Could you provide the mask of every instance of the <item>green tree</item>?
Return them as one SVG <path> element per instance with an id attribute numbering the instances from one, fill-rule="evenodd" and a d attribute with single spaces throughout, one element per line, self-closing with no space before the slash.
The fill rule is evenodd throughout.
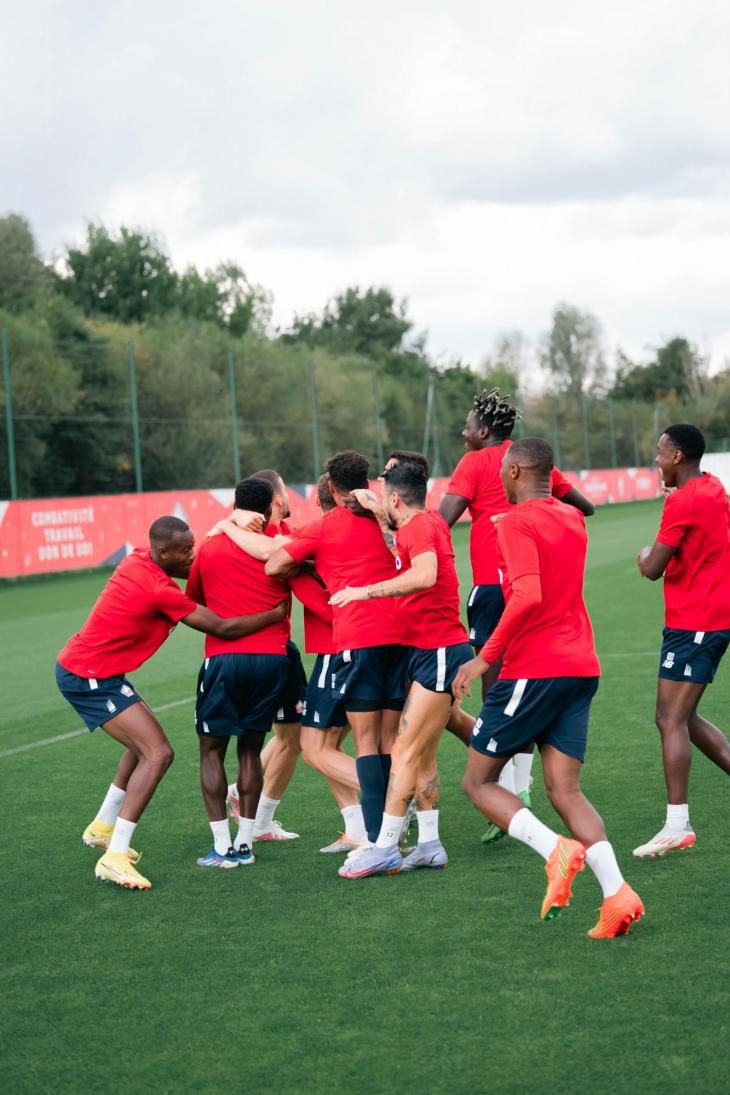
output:
<path id="1" fill-rule="evenodd" d="M 703 391 L 706 365 L 699 351 L 683 337 L 675 337 L 657 349 L 655 358 L 647 364 L 634 364 L 622 353 L 617 371 L 612 393 L 616 398 L 652 401 L 663 399 L 672 394 L 678 399 L 697 399 Z"/>
<path id="2" fill-rule="evenodd" d="M 50 280 L 48 273 L 37 252 L 36 245 L 29 222 L 23 217 L 17 214 L 12 213 L 0 220 L 0 307 L 15 310 L 30 303 L 39 289 Z"/>
<path id="3" fill-rule="evenodd" d="M 601 384 L 605 374 L 605 366 L 602 349 L 600 324 L 592 314 L 562 302 L 554 309 L 552 326 L 544 340 L 541 356 L 542 365 L 555 379 L 558 388 L 579 400 L 584 392 Z"/>
<path id="4" fill-rule="evenodd" d="M 385 354 L 396 352 L 402 349 L 404 339 L 413 326 L 407 317 L 405 300 L 397 304 L 390 289 L 370 287 L 364 293 L 357 287 L 350 287 L 327 304 L 321 315 L 313 313 L 303 317 L 296 316 L 290 330 L 281 337 L 288 342 L 300 341 L 311 347 L 320 346 L 336 353 L 355 353 L 378 360 Z"/>

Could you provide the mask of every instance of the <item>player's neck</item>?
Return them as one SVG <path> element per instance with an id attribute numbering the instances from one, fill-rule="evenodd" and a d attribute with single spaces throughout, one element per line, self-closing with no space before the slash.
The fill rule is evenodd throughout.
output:
<path id="1" fill-rule="evenodd" d="M 398 521 L 398 529 L 402 528 L 411 521 L 412 518 L 418 514 L 426 512 L 425 507 L 421 509 L 417 508 L 409 509 L 404 512 L 403 516 L 399 516 Z"/>
<path id="2" fill-rule="evenodd" d="M 692 480 L 701 477 L 703 473 L 701 471 L 699 465 L 695 465 L 680 469 L 677 473 L 677 488 L 682 488 L 687 483 Z"/>
<path id="3" fill-rule="evenodd" d="M 534 500 L 546 500 L 552 497 L 549 481 L 547 484 L 537 484 L 524 488 L 517 499 L 516 504 L 521 505 Z"/>

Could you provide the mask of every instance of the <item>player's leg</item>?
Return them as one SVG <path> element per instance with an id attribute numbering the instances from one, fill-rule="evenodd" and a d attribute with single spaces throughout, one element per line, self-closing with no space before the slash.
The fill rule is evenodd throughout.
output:
<path id="1" fill-rule="evenodd" d="M 307 681 L 299 651 L 294 643 L 290 642 L 286 645 L 289 664 L 287 678 L 280 697 L 274 725 L 274 740 L 266 748 L 268 752 L 265 765 L 264 786 L 260 797 L 254 830 L 254 840 L 282 840 L 297 839 L 299 834 L 286 831 L 274 817 L 278 805 L 293 776 L 301 753 L 300 726 Z"/>
<path id="2" fill-rule="evenodd" d="M 380 756 L 380 746 L 382 711 L 355 711 L 348 708 L 347 715 L 352 732 L 356 756 L 356 770 L 360 791 L 360 799 L 368 841 L 372 843 L 376 840 L 381 825 L 385 799 L 385 780 L 383 766 Z"/>
<path id="3" fill-rule="evenodd" d="M 445 729 L 462 741 L 464 745 L 468 746 L 473 730 L 475 722 L 474 717 L 467 712 L 463 710 L 459 703 L 454 703 L 451 708 Z"/>
<path id="4" fill-rule="evenodd" d="M 97 877 L 118 883 L 127 888 L 150 889 L 152 884 L 137 872 L 130 859 L 130 842 L 137 824 L 159 783 L 174 759 L 174 752 L 160 724 L 146 704 L 138 701 L 104 724 L 102 729 L 138 758 L 128 778 L 126 790 L 109 842 L 108 850 L 97 863 L 95 871 Z"/>
<path id="5" fill-rule="evenodd" d="M 415 791 L 416 816 L 418 827 L 418 839 L 416 847 L 403 861 L 402 870 L 406 871 L 420 868 L 435 869 L 445 869 L 448 864 L 448 856 L 439 835 L 439 817 L 440 779 L 436 761 L 436 753 L 440 736 L 434 736 L 431 749 L 425 754 L 420 767 Z"/>
<path id="6" fill-rule="evenodd" d="M 261 762 L 265 733 L 251 731 L 239 736 L 237 740 L 238 769 L 237 784 L 240 814 L 237 834 L 234 840 L 234 848 L 240 865 L 246 865 L 255 862 L 251 849 L 253 845 L 255 821 L 264 783 L 264 775 Z"/>
<path id="7" fill-rule="evenodd" d="M 699 714 L 695 708 L 688 721 L 688 726 L 690 738 L 693 744 L 718 767 L 730 775 L 730 743 L 724 733 L 717 727 Z"/>
<path id="8" fill-rule="evenodd" d="M 96 847 L 106 850 L 124 798 L 129 779 L 138 763 L 138 756 L 126 748 L 118 764 L 116 773 L 97 812 L 93 821 L 87 826 L 82 835 L 83 843 L 90 847 Z"/>
<path id="9" fill-rule="evenodd" d="M 324 853 L 345 853 L 355 850 L 367 837 L 362 810 L 359 800 L 359 785 L 354 759 L 342 751 L 341 745 L 348 728 L 337 727 L 326 729 L 302 726 L 302 750 L 305 763 L 325 776 L 342 815 L 345 830 L 336 841 L 320 849 Z"/>
<path id="10" fill-rule="evenodd" d="M 231 838 L 226 807 L 227 783 L 224 762 L 230 738 L 226 736 L 218 736 L 205 734 L 199 736 L 200 776 L 202 794 L 213 838 L 213 845 L 207 854 L 197 859 L 197 866 L 229 868 L 236 867 L 238 863 Z"/>

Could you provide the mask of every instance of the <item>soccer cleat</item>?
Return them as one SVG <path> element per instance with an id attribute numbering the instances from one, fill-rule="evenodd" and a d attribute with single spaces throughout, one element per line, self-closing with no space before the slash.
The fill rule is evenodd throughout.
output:
<path id="1" fill-rule="evenodd" d="M 448 865 L 448 854 L 439 839 L 418 844 L 414 850 L 403 860 L 401 870 L 408 871 L 421 868 L 446 869 Z"/>
<path id="2" fill-rule="evenodd" d="M 599 912 L 599 920 L 595 927 L 587 933 L 589 937 L 596 939 L 611 938 L 624 934 L 628 934 L 632 923 L 638 922 L 645 911 L 643 904 L 639 896 L 624 882 L 616 894 L 604 899 Z"/>
<path id="3" fill-rule="evenodd" d="M 98 861 L 95 868 L 95 875 L 97 879 L 114 882 L 128 889 L 148 890 L 152 888 L 151 882 L 137 871 L 126 852 L 106 852 Z"/>
<path id="4" fill-rule="evenodd" d="M 339 838 L 334 842 L 320 849 L 320 853 L 327 854 L 333 854 L 349 852 L 356 850 L 360 847 L 361 841 L 350 838 L 345 834 L 341 834 Z"/>
<path id="5" fill-rule="evenodd" d="M 231 817 L 237 825 L 240 821 L 240 812 L 238 792 L 236 784 L 232 784 L 228 786 L 227 803 L 231 813 Z"/>
<path id="6" fill-rule="evenodd" d="M 254 830 L 253 839 L 255 842 L 260 841 L 284 841 L 298 839 L 300 834 L 286 831 L 278 820 L 272 820 L 267 828 L 263 830 Z"/>
<path id="7" fill-rule="evenodd" d="M 241 843 L 235 853 L 237 860 L 240 865 L 247 865 L 255 863 L 255 858 L 249 846 L 245 843 Z M 234 849 L 230 849 L 231 853 Z"/>
<path id="8" fill-rule="evenodd" d="M 239 860 L 237 855 L 233 847 L 229 847 L 228 851 L 223 855 L 217 852 L 213 846 L 205 856 L 196 859 L 196 864 L 201 867 L 217 867 L 225 869 L 230 869 L 238 866 Z"/>
<path id="9" fill-rule="evenodd" d="M 109 845 L 114 826 L 103 822 L 97 818 L 87 826 L 82 835 L 82 841 L 87 846 L 107 850 Z M 127 853 L 131 863 L 136 863 L 139 861 L 141 854 L 130 847 Z"/>
<path id="10" fill-rule="evenodd" d="M 486 844 L 493 843 L 506 835 L 506 831 L 501 828 L 492 822 L 485 831 L 481 838 L 481 843 Z M 531 799 L 529 790 L 520 792 L 515 796 L 519 798 L 527 809 L 531 809 Z"/>
<path id="11" fill-rule="evenodd" d="M 397 845 L 384 849 L 373 845 L 360 855 L 349 857 L 338 872 L 341 877 L 351 879 L 358 879 L 377 874 L 396 874 L 400 872 L 403 860 Z"/>
<path id="12" fill-rule="evenodd" d="M 681 830 L 662 829 L 658 834 L 645 844 L 639 846 L 633 850 L 633 856 L 641 858 L 663 855 L 670 851 L 686 849 L 693 847 L 696 841 L 696 834 L 688 827 Z"/>
<path id="13" fill-rule="evenodd" d="M 374 843 L 369 841 L 369 839 L 365 839 L 355 848 L 346 855 L 345 863 L 350 863 L 366 853 L 368 851 L 375 846 Z"/>
<path id="14" fill-rule="evenodd" d="M 542 920 L 550 920 L 556 917 L 562 908 L 568 906 L 572 895 L 571 887 L 574 876 L 585 868 L 586 850 L 582 844 L 577 841 L 559 836 L 555 846 L 546 863 L 545 868 L 548 878 L 548 884 L 540 915 Z"/>

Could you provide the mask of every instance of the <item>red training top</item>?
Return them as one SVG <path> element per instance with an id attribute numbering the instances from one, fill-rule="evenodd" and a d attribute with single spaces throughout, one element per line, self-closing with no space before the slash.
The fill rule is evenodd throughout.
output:
<path id="1" fill-rule="evenodd" d="M 264 562 L 254 559 L 243 551 L 225 535 L 217 535 L 203 541 L 192 567 L 186 589 L 189 597 L 225 618 L 255 614 L 272 609 L 288 596 L 288 586 L 280 579 L 266 576 Z M 285 654 L 290 632 L 290 621 L 288 617 L 247 636 L 231 641 L 207 635 L 205 642 L 205 656 L 239 653 Z"/>
<path id="2" fill-rule="evenodd" d="M 507 439 L 501 443 L 465 453 L 455 469 L 446 493 L 458 495 L 468 500 L 472 524 L 470 538 L 470 553 L 474 585 L 497 585 L 501 580 L 498 572 L 496 527 L 491 520 L 491 516 L 508 511 L 511 507 L 505 494 L 500 474 L 504 455 L 511 446 L 513 440 Z M 573 485 L 554 467 L 551 478 L 551 491 L 556 498 L 564 498 Z"/>
<path id="3" fill-rule="evenodd" d="M 332 607 L 329 603 L 330 595 L 311 574 L 302 574 L 288 580 L 292 590 L 303 606 L 304 634 L 305 652 L 317 654 L 336 654 L 332 624 L 333 612 Z"/>
<path id="4" fill-rule="evenodd" d="M 58 660 L 65 669 L 81 677 L 103 679 L 132 672 L 152 656 L 166 640 L 177 622 L 196 610 L 197 606 L 152 559 L 149 549 L 138 548 L 122 560 L 107 583 L 81 630 L 70 638 L 58 656 Z"/>
<path id="5" fill-rule="evenodd" d="M 400 598 L 398 602 L 404 634 L 403 642 L 421 649 L 435 649 L 469 641 L 460 617 L 460 595 L 449 526 L 436 510 L 429 510 L 416 514 L 395 534 L 398 551 L 396 566 L 404 571 L 410 568 L 415 557 L 427 552 L 436 553 L 437 575 L 436 583 L 428 589 Z"/>
<path id="6" fill-rule="evenodd" d="M 669 495 L 665 501 L 661 523 L 656 538 L 659 543 L 678 549 L 667 566 L 664 578 L 665 625 L 670 628 L 694 631 L 730 630 L 730 504 L 724 487 L 720 480 L 708 473 L 703 473 Z"/>
<path id="7" fill-rule="evenodd" d="M 393 578 L 396 573 L 394 559 L 385 543 L 379 524 L 373 518 L 356 515 L 344 506 L 338 506 L 299 531 L 297 536 L 285 549 L 295 562 L 300 563 L 306 558 L 314 557 L 318 571 L 331 595 L 348 586 L 359 587 Z M 401 642 L 401 628 L 392 599 L 376 598 L 335 607 L 333 614 L 333 628 L 336 652 Z"/>
<path id="8" fill-rule="evenodd" d="M 498 561 L 506 576 L 505 587 L 506 606 L 500 622 L 481 653 L 491 664 L 504 653 L 500 679 L 538 679 L 573 676 L 581 677 L 598 676 L 600 671 L 591 624 L 583 598 L 583 582 L 587 545 L 585 519 L 579 511 L 552 498 L 534 499 L 510 509 L 497 527 Z M 526 596 L 513 588 L 522 578 L 531 592 Z"/>

